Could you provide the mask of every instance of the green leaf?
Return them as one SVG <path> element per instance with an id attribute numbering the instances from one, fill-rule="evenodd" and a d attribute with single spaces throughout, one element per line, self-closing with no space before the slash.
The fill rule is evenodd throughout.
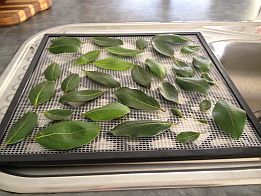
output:
<path id="1" fill-rule="evenodd" d="M 160 35 L 156 35 L 153 39 L 153 40 L 157 40 L 163 42 L 173 44 L 182 44 L 187 42 L 190 40 L 187 38 L 179 35 L 171 34 L 158 34 Z"/>
<path id="2" fill-rule="evenodd" d="M 195 75 L 194 68 L 193 70 L 192 66 L 189 65 L 182 61 L 174 59 L 174 61 L 173 68 L 176 74 L 181 77 L 192 77 Z"/>
<path id="3" fill-rule="evenodd" d="M 112 70 L 127 70 L 133 67 L 135 65 L 131 63 L 127 61 L 126 61 L 116 58 L 105 58 L 107 59 L 103 59 L 95 61 L 94 64 L 95 65 L 100 68 Z"/>
<path id="4" fill-rule="evenodd" d="M 122 117 L 127 114 L 130 113 L 130 109 L 126 106 L 122 104 L 118 103 L 111 103 L 101 107 L 99 107 L 86 112 L 86 113 L 83 114 L 83 116 L 90 119 L 94 121 L 109 121 Z"/>
<path id="5" fill-rule="evenodd" d="M 160 134 L 168 129 L 172 126 L 172 123 L 154 120 L 144 120 L 142 121 L 129 121 L 121 124 L 113 128 L 110 132 L 111 133 L 116 136 L 120 136 L 137 137 L 151 137 Z"/>
<path id="6" fill-rule="evenodd" d="M 45 111 L 44 113 L 45 117 L 49 119 L 54 121 L 59 120 L 63 120 L 67 119 L 71 116 L 73 112 L 69 110 L 59 109 L 51 109 L 53 110 Z"/>
<path id="7" fill-rule="evenodd" d="M 36 109 L 37 105 L 42 104 L 50 100 L 53 95 L 54 95 L 55 91 L 55 83 L 52 81 L 45 81 L 32 88 L 29 94 L 29 97 L 28 97 L 30 101 L 34 106 Z"/>
<path id="8" fill-rule="evenodd" d="M 205 119 L 198 119 L 199 122 L 204 124 L 208 124 L 208 121 Z"/>
<path id="9" fill-rule="evenodd" d="M 151 72 L 154 74 L 158 77 L 162 79 L 165 77 L 167 72 L 165 67 L 161 64 L 155 60 L 151 59 L 146 59 L 145 63 Z"/>
<path id="10" fill-rule="evenodd" d="M 34 112 L 27 112 L 12 126 L 8 132 L 7 136 L 5 140 L 5 144 L 7 145 L 16 143 L 22 140 L 28 136 L 33 130 L 34 128 L 37 124 L 37 114 Z"/>
<path id="11" fill-rule="evenodd" d="M 72 74 L 70 75 L 62 81 L 61 87 L 64 93 L 68 93 L 67 92 L 75 90 L 78 86 L 80 82 L 80 78 L 78 74 Z"/>
<path id="12" fill-rule="evenodd" d="M 169 101 L 171 101 L 177 103 L 178 103 L 178 92 L 175 86 L 174 87 L 171 83 L 167 82 L 162 82 L 159 87 L 159 90 L 162 96 Z"/>
<path id="13" fill-rule="evenodd" d="M 155 39 L 152 43 L 153 48 L 159 53 L 165 56 L 172 57 L 174 57 L 174 50 L 166 43 L 156 40 Z"/>
<path id="14" fill-rule="evenodd" d="M 81 41 L 79 39 L 70 37 L 59 37 L 61 38 L 57 38 L 53 40 L 51 45 L 48 49 L 51 53 L 55 54 L 66 53 L 78 52 L 80 49 Z"/>
<path id="15" fill-rule="evenodd" d="M 61 97 L 59 101 L 60 103 L 64 104 L 66 103 L 70 105 L 80 105 L 84 104 L 84 103 L 94 99 L 101 96 L 104 92 L 103 92 L 99 90 L 84 90 L 80 91 L 71 91 Z"/>
<path id="16" fill-rule="evenodd" d="M 211 67 L 212 67 L 212 63 L 208 58 L 201 56 L 195 56 L 197 57 L 193 57 L 193 59 L 192 63 L 201 73 L 208 72 L 209 72 Z"/>
<path id="17" fill-rule="evenodd" d="M 48 81 L 54 81 L 58 79 L 61 74 L 62 71 L 61 70 L 58 64 L 56 63 L 54 63 L 50 65 L 45 69 L 44 73 L 45 77 Z"/>
<path id="18" fill-rule="evenodd" d="M 132 108 L 143 110 L 161 110 L 160 105 L 157 100 L 141 91 L 137 89 L 131 89 L 126 87 L 122 87 L 120 88 L 114 92 L 115 95 L 121 103 Z"/>
<path id="19" fill-rule="evenodd" d="M 85 71 L 86 76 L 87 76 L 94 81 L 95 81 L 106 86 L 111 87 L 121 87 L 120 82 L 115 79 L 109 74 L 101 72 L 95 71 Z"/>
<path id="20" fill-rule="evenodd" d="M 209 83 L 211 85 L 215 85 L 215 83 L 213 79 L 206 73 L 202 73 L 201 76 L 201 78 L 205 79 L 207 83 Z"/>
<path id="21" fill-rule="evenodd" d="M 77 59 L 76 60 L 74 63 L 76 65 L 82 65 L 90 63 L 94 61 L 98 58 L 100 54 L 100 50 L 92 50 L 94 51 L 90 51 L 82 55 L 82 56 Z"/>
<path id="22" fill-rule="evenodd" d="M 201 111 L 204 112 L 205 112 L 211 108 L 211 101 L 206 99 L 206 100 L 201 101 L 199 105 Z"/>
<path id="23" fill-rule="evenodd" d="M 142 67 L 137 65 L 133 67 L 131 71 L 131 75 L 133 80 L 138 84 L 142 86 L 149 87 L 151 86 L 151 77 L 150 73 L 149 73 Z"/>
<path id="24" fill-rule="evenodd" d="M 89 143 L 97 137 L 101 130 L 101 128 L 97 125 L 93 123 L 88 123 L 80 121 L 63 121 L 65 122 L 56 123 L 48 127 L 37 133 L 35 138 L 37 142 L 38 143 L 46 148 L 53 150 L 69 150 L 78 147 L 82 146 Z"/>
<path id="25" fill-rule="evenodd" d="M 123 44 L 122 40 L 113 38 L 105 37 L 96 37 L 92 38 L 92 39 L 94 43 L 95 44 L 99 46 L 106 47 L 118 46 L 123 45 Z"/>
<path id="26" fill-rule="evenodd" d="M 212 115 L 216 124 L 220 127 L 220 129 L 229 134 L 233 137 L 237 139 L 239 139 L 242 134 L 245 127 L 247 118 L 246 116 L 246 112 L 240 108 L 237 107 L 227 101 L 223 100 L 221 100 L 216 103 L 212 113 Z"/>
<path id="27" fill-rule="evenodd" d="M 184 89 L 182 90 L 197 92 L 206 94 L 208 91 L 210 87 L 208 83 L 203 79 L 192 78 L 184 77 L 176 77 L 176 81 L 180 88 Z"/>
<path id="28" fill-rule="evenodd" d="M 179 142 L 184 143 L 194 141 L 200 136 L 200 133 L 198 132 L 186 131 L 188 132 L 182 132 L 177 135 L 176 140 Z"/>
<path id="29" fill-rule="evenodd" d="M 198 51 L 200 48 L 200 46 L 192 45 L 187 45 L 189 46 L 185 46 L 181 48 L 181 53 L 187 54 L 191 54 Z"/>
<path id="30" fill-rule="evenodd" d="M 176 117 L 184 118 L 184 114 L 177 108 L 172 108 L 171 111 L 173 115 L 178 116 Z"/>
<path id="31" fill-rule="evenodd" d="M 136 50 L 124 48 L 116 47 L 110 47 L 106 48 L 108 52 L 121 56 L 129 56 L 127 57 L 135 56 L 143 52 L 142 50 Z"/>
<path id="32" fill-rule="evenodd" d="M 148 41 L 144 40 L 146 39 L 141 38 L 137 40 L 136 41 L 136 47 L 141 50 L 145 50 L 143 49 L 147 48 L 148 45 Z"/>

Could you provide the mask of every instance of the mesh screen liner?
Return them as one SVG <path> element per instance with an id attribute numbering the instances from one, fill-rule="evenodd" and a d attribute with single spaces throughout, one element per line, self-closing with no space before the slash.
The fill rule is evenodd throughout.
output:
<path id="1" fill-rule="evenodd" d="M 45 80 L 43 73 L 47 66 L 54 62 L 59 64 L 62 70 L 62 75 L 56 82 L 56 92 L 54 97 L 47 103 L 39 105 L 37 109 L 39 124 L 30 135 L 25 140 L 14 145 L 5 146 L 1 148 L 0 154 L 5 155 L 47 154 L 76 152 L 77 153 L 101 152 L 109 151 L 118 152 L 168 150 L 176 151 L 181 150 L 199 150 L 223 148 L 252 147 L 261 147 L 261 139 L 250 122 L 247 122 L 244 132 L 239 140 L 235 140 L 219 129 L 213 120 L 211 114 L 212 108 L 207 112 L 200 112 L 198 103 L 207 98 L 212 101 L 212 107 L 219 99 L 224 99 L 239 107 L 239 104 L 215 66 L 212 67 L 209 76 L 213 78 L 217 85 L 211 86 L 209 93 L 205 95 L 193 92 L 187 92 L 180 90 L 179 97 L 181 104 L 176 106 L 186 115 L 183 120 L 172 115 L 170 110 L 175 104 L 165 100 L 159 93 L 157 87 L 161 81 L 154 77 L 153 78 L 151 89 L 144 88 L 138 85 L 131 79 L 131 70 L 123 71 L 113 71 L 98 68 L 91 64 L 80 66 L 73 65 L 74 60 L 86 52 L 93 50 L 102 50 L 99 59 L 118 56 L 110 54 L 104 49 L 91 43 L 90 37 L 78 37 L 83 42 L 80 53 L 60 54 L 56 55 L 49 53 L 47 49 L 54 37 L 48 38 L 48 40 L 35 69 L 24 91 L 12 118 L 8 130 L 26 111 L 35 111 L 28 99 L 30 89 Z M 166 112 L 157 111 L 153 112 L 132 109 L 130 113 L 123 118 L 107 122 L 96 122 L 101 126 L 102 130 L 98 137 L 88 145 L 68 151 L 55 151 L 46 149 L 36 143 L 33 139 L 36 133 L 46 127 L 50 121 L 45 118 L 42 112 L 52 109 L 69 109 L 73 111 L 72 119 L 82 121 L 91 122 L 90 120 L 82 118 L 80 114 L 94 108 L 99 107 L 112 102 L 117 102 L 116 97 L 112 95 L 115 89 L 105 87 L 85 77 L 83 70 L 97 70 L 110 74 L 120 81 L 121 85 L 132 88 L 136 88 L 141 90 L 157 99 Z M 111 128 L 123 122 L 131 120 L 159 120 L 172 122 L 177 124 L 158 136 L 147 138 L 139 138 L 135 139 L 124 137 L 120 137 L 114 136 L 108 132 Z M 67 105 L 63 105 L 58 102 L 63 93 L 60 87 L 61 81 L 72 73 L 76 73 L 81 76 L 81 80 L 78 90 L 91 89 L 99 89 L 105 91 L 104 95 L 79 107 L 74 107 Z M 152 47 L 150 42 L 144 52 L 136 57 L 120 57 L 121 59 L 126 60 L 144 67 L 144 63 L 147 58 L 155 59 L 167 67 L 167 75 L 165 80 L 175 85 L 175 76 L 172 67 L 172 60 L 157 53 Z M 194 142 L 182 144 L 176 141 L 176 135 L 184 131 L 196 131 L 205 132 Z M 138 38 L 144 38 L 151 41 L 152 36 L 120 36 L 116 38 L 122 39 L 124 43 L 123 47 L 136 49 L 135 42 Z M 173 46 L 175 56 L 179 59 L 191 64 L 194 54 L 183 54 L 179 51 L 185 44 Z M 197 54 L 210 58 L 196 35 L 186 35 L 191 41 L 186 45 L 197 45 L 202 46 Z M 202 124 L 197 119 L 206 119 L 209 124 Z M 5 142 L 6 133 L 1 143 Z M 198 71 L 195 77 L 200 77 Z"/>

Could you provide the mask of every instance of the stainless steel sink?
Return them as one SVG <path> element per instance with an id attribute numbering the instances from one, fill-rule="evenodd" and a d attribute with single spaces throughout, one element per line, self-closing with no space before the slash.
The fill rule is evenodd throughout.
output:
<path id="1" fill-rule="evenodd" d="M 248 104 L 259 120 L 261 120 L 260 116 L 261 106 L 261 46 L 261 42 L 255 41 L 250 41 L 227 40 L 225 41 L 220 41 L 214 42 L 210 44 L 212 49 L 219 59 L 225 68 L 229 75 Z"/>

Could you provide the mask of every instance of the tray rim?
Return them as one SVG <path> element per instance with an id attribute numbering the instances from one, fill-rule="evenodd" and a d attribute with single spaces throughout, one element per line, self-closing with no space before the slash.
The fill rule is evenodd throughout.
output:
<path id="1" fill-rule="evenodd" d="M 233 148 L 224 148 L 192 150 L 178 150 L 174 152 L 173 150 L 160 150 L 144 151 L 122 152 L 114 152 L 110 151 L 104 152 L 80 153 L 35 154 L 9 155 L 0 155 L 0 165 L 16 165 L 20 164 L 27 165 L 65 164 L 100 163 L 108 162 L 109 163 L 117 162 L 142 161 L 191 160 L 204 159 L 245 158 L 259 156 L 261 155 L 261 147 L 235 147 Z M 0 142 L 3 138 L 12 116 L 16 108 L 23 93 L 24 89 L 27 85 L 28 79 L 35 69 L 49 38 L 52 37 L 60 37 L 64 36 L 69 37 L 83 37 L 90 36 L 94 37 L 103 36 L 102 34 L 94 34 L 90 33 L 78 34 L 68 34 L 57 33 L 53 34 L 44 34 L 44 35 L 34 56 L 17 90 L 6 112 L 0 125 Z M 214 54 L 209 46 L 200 32 L 187 32 L 167 32 L 180 35 L 195 35 L 198 39 L 213 62 L 220 74 L 242 108 L 246 111 L 248 119 L 251 122 L 259 136 L 261 137 L 261 126 L 248 105 L 239 92 L 220 62 Z M 136 33 L 135 33 L 105 34 L 103 35 L 112 37 L 122 36 L 126 37 L 131 36 L 151 36 L 163 33 Z M 88 157 L 84 157 L 85 154 L 88 154 Z"/>

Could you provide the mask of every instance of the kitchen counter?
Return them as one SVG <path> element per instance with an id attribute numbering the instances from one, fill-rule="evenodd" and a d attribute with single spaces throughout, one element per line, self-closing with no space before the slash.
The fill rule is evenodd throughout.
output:
<path id="1" fill-rule="evenodd" d="M 42 30 L 60 25 L 74 23 L 84 23 L 91 22 L 95 23 L 104 22 L 158 22 L 181 21 L 244 21 L 253 20 L 259 18 L 259 8 L 257 5 L 259 1 L 248 0 L 240 2 L 232 0 L 228 2 L 224 0 L 218 1 L 203 0 L 197 1 L 197 4 L 187 0 L 174 1 L 162 0 L 124 0 L 126 1 L 114 0 L 110 1 L 106 0 L 99 0 L 95 1 L 87 0 L 53 0 L 53 5 L 51 9 L 37 15 L 22 24 L 10 27 L 4 27 L 0 28 L 0 36 L 1 44 L 0 50 L 1 54 L 0 63 L 0 74 L 1 74 L 13 56 L 20 45 L 28 38 L 32 35 Z M 237 186 L 223 187 L 201 188 L 179 189 L 138 190 L 132 191 L 119 191 L 115 192 L 111 191 L 103 192 L 77 193 L 73 195 L 103 196 L 118 195 L 195 195 L 257 195 L 261 195 L 261 185 Z M 6 196 L 14 194 L 0 191 L 0 195 Z M 56 195 L 71 195 L 71 193 L 55 194 Z M 42 195 L 51 195 L 49 194 L 39 194 Z"/>

